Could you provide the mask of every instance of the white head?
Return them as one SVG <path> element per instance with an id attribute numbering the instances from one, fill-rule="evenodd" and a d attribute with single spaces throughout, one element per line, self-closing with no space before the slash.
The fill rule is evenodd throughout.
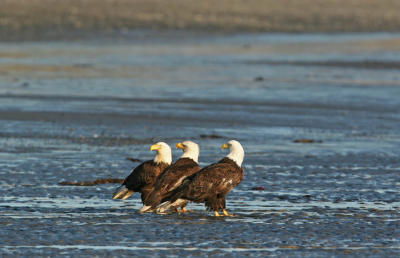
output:
<path id="1" fill-rule="evenodd" d="M 198 163 L 199 149 L 199 145 L 191 141 L 183 141 L 185 142 L 180 142 L 176 144 L 176 147 L 182 149 L 183 151 L 181 158 L 189 158 Z"/>
<path id="2" fill-rule="evenodd" d="M 229 147 L 230 152 L 226 157 L 231 159 L 232 160 L 233 160 L 240 168 L 244 158 L 244 150 L 242 146 L 238 141 L 234 140 L 230 140 L 230 141 L 222 145 L 223 150 L 224 149 L 228 149 Z"/>
<path id="3" fill-rule="evenodd" d="M 152 151 L 156 150 L 157 152 L 157 154 L 154 160 L 155 163 L 159 163 L 163 162 L 169 164 L 173 163 L 172 162 L 172 151 L 169 145 L 164 142 L 157 142 L 157 143 L 151 146 L 150 149 Z"/>

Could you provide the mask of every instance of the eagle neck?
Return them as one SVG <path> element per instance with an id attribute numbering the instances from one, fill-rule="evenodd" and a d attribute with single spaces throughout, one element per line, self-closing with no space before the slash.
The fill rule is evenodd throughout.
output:
<path id="1" fill-rule="evenodd" d="M 232 148 L 230 152 L 226 157 L 232 160 L 240 167 L 241 167 L 244 157 L 244 152 L 243 148 L 241 148 L 235 147 L 237 148 Z"/>
<path id="2" fill-rule="evenodd" d="M 183 154 L 182 154 L 180 158 L 187 158 L 192 159 L 194 162 L 198 163 L 198 161 L 199 151 L 192 149 L 185 149 Z"/>
<path id="3" fill-rule="evenodd" d="M 158 151 L 156 157 L 155 155 L 154 161 L 156 164 L 163 163 L 165 163 L 169 165 L 172 163 L 172 153 L 167 151 L 160 151 L 162 150 Z"/>

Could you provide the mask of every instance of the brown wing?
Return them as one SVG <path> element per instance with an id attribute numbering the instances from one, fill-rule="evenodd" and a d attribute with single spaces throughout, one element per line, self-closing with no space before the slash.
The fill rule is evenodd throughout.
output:
<path id="1" fill-rule="evenodd" d="M 155 184 L 155 189 L 160 191 L 160 194 L 163 195 L 174 190 L 179 186 L 180 186 L 184 179 L 192 175 L 200 170 L 200 168 L 197 163 L 192 160 L 188 158 L 183 158 L 178 160 L 175 164 L 171 166 L 163 172 L 157 180 Z"/>
<path id="2" fill-rule="evenodd" d="M 238 185 L 242 180 L 245 172 L 233 162 L 229 161 L 223 159 L 218 163 L 209 166 L 202 169 L 187 180 L 181 188 L 177 189 L 177 193 L 173 201 L 179 198 L 187 199 L 196 202 L 205 202 L 208 200 L 218 198 L 224 198 L 230 192 L 232 188 Z"/>
<path id="3" fill-rule="evenodd" d="M 182 184 L 183 180 L 200 170 L 198 164 L 191 159 L 187 158 L 181 158 L 176 162 L 165 170 L 158 178 L 154 186 L 154 191 L 145 199 L 144 204 L 150 206 L 155 207 L 163 201 L 167 199 L 172 195 L 172 191 L 174 190 Z"/>
<path id="4" fill-rule="evenodd" d="M 158 163 L 158 164 L 151 160 L 144 162 L 133 170 L 129 176 L 125 179 L 123 184 L 130 190 L 137 192 L 142 192 L 142 189 L 146 187 L 153 186 L 157 178 L 168 165 L 169 164 L 163 163 Z"/>
<path id="5" fill-rule="evenodd" d="M 207 208 L 207 210 L 216 211 L 221 211 L 226 209 L 226 196 L 229 192 L 225 193 L 227 194 L 219 194 L 214 197 L 214 196 L 205 200 L 205 205 Z M 240 179 L 235 181 L 236 182 L 233 186 L 232 188 L 236 187 L 243 179 L 244 175 L 244 169 L 242 168 L 240 168 L 240 173 L 238 177 Z"/>

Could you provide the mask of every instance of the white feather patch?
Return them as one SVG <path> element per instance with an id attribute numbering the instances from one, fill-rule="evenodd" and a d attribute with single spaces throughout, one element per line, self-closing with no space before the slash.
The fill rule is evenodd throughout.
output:
<path id="1" fill-rule="evenodd" d="M 185 199 L 177 199 L 176 201 L 172 203 L 169 201 L 163 203 L 158 206 L 156 210 L 157 213 L 165 213 L 171 209 L 171 208 L 178 207 L 187 202 Z"/>
<path id="2" fill-rule="evenodd" d="M 140 213 L 151 212 L 152 211 L 151 206 L 143 206 L 139 211 Z"/>
<path id="3" fill-rule="evenodd" d="M 183 177 L 181 178 L 169 189 L 170 191 L 175 189 L 176 187 L 180 186 L 182 182 L 186 177 Z"/>

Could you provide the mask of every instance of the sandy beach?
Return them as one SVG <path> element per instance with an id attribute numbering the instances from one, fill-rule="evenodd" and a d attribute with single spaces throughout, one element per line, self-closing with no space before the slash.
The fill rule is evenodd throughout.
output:
<path id="1" fill-rule="evenodd" d="M 213 33 L 254 32 L 294 32 L 298 33 L 313 32 L 395 32 L 400 30 L 400 2 L 395 0 L 384 0 L 380 1 L 368 0 L 302 0 L 298 1 L 286 0 L 279 1 L 269 0 L 227 0 L 215 1 L 173 0 L 169 1 L 151 0 L 88 0 L 84 1 L 76 0 L 57 1 L 53 0 L 0 0 L 0 40 L 24 40 L 88 38 L 98 36 L 126 37 L 124 33 L 139 29 L 160 31 L 171 30 L 184 30 Z"/>

